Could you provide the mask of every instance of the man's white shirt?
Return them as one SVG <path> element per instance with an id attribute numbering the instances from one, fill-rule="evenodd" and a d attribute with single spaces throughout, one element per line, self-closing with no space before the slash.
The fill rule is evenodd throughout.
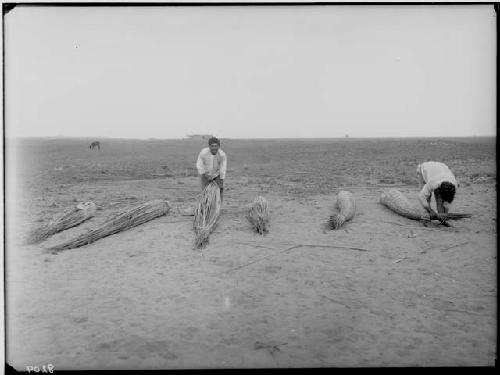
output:
<path id="1" fill-rule="evenodd" d="M 196 165 L 198 172 L 200 175 L 207 172 L 213 175 L 219 175 L 221 179 L 225 178 L 227 167 L 227 157 L 223 150 L 219 149 L 216 155 L 212 155 L 209 147 L 205 147 L 207 148 L 202 149 L 198 157 Z"/>
<path id="2" fill-rule="evenodd" d="M 419 194 L 419 199 L 426 208 L 431 195 L 436 188 L 439 187 L 442 182 L 447 181 L 451 183 L 457 188 L 458 184 L 453 174 L 449 168 L 443 163 L 430 161 L 418 165 L 417 169 L 417 173 L 421 175 L 425 183 L 425 184 Z"/>

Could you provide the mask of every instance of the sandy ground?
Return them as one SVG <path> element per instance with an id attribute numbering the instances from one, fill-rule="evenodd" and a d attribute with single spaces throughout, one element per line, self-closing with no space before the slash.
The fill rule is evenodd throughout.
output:
<path id="1" fill-rule="evenodd" d="M 193 207 L 200 181 L 193 176 L 145 180 L 81 182 L 57 191 L 68 200 L 77 197 L 99 201 L 112 195 L 114 199 L 89 222 L 56 235 L 39 245 L 25 246 L 18 241 L 26 227 L 26 211 L 19 212 L 16 226 L 8 225 L 9 245 L 6 255 L 7 333 L 7 361 L 19 370 L 31 365 L 52 364 L 55 369 L 138 369 L 421 366 L 491 366 L 495 364 L 497 320 L 496 184 L 490 180 L 461 186 L 454 205 L 457 212 L 472 212 L 473 218 L 451 222 L 452 227 L 429 226 L 398 216 L 377 202 L 384 186 L 350 186 L 359 207 L 353 221 L 336 231 L 324 231 L 323 225 L 329 216 L 336 192 L 305 195 L 301 198 L 275 190 L 272 179 L 255 185 L 245 176 L 229 175 L 221 219 L 205 251 L 193 251 L 192 217 L 181 214 L 184 209 Z M 52 255 L 44 249 L 93 227 L 124 207 L 157 197 L 167 198 L 173 207 L 168 215 L 86 246 Z M 245 217 L 245 207 L 256 195 L 264 195 L 270 203 L 272 216 L 270 233 L 263 237 L 253 233 Z M 415 196 L 417 186 L 397 186 L 408 196 Z M 58 194 L 34 197 L 48 206 Z"/>

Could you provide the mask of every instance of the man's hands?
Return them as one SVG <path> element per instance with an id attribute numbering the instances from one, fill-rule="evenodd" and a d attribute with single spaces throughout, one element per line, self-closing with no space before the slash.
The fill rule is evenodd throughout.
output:
<path id="1" fill-rule="evenodd" d="M 213 180 L 218 184 L 218 185 L 220 189 L 223 189 L 223 179 L 221 179 L 219 175 Z"/>
<path id="2" fill-rule="evenodd" d="M 218 175 L 215 175 L 208 172 L 207 172 L 203 174 L 207 180 L 211 182 L 212 181 L 218 177 Z"/>
<path id="3" fill-rule="evenodd" d="M 442 225 L 448 226 L 447 222 L 446 224 L 447 216 L 448 215 L 435 212 L 433 209 L 429 207 L 427 210 L 431 217 L 431 218 L 433 217 L 437 218 Z"/>
<path id="4" fill-rule="evenodd" d="M 210 182 L 214 181 L 218 184 L 220 188 L 223 188 L 223 179 L 221 179 L 219 174 L 211 174 L 208 172 L 207 172 L 203 174 L 208 181 Z"/>
<path id="5" fill-rule="evenodd" d="M 447 219 L 447 215 L 445 214 L 437 213 L 437 217 L 441 224 L 445 226 L 449 226 L 446 221 Z"/>

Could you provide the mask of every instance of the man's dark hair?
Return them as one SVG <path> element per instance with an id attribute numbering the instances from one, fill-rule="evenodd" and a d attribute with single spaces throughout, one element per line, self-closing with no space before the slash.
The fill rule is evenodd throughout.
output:
<path id="1" fill-rule="evenodd" d="M 456 191 L 455 186 L 451 183 L 447 181 L 445 181 L 440 184 L 440 186 L 436 189 L 435 193 L 439 194 L 444 201 L 450 203 L 454 200 L 455 193 Z"/>
<path id="2" fill-rule="evenodd" d="M 217 138 L 213 136 L 211 137 L 210 137 L 208 141 L 208 145 L 210 145 L 214 143 L 218 144 L 220 147 L 220 140 Z"/>

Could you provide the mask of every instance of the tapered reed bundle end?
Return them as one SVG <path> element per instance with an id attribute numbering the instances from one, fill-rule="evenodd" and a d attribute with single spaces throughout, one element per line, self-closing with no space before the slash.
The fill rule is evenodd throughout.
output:
<path id="1" fill-rule="evenodd" d="M 337 213 L 330 216 L 328 224 L 328 227 L 333 230 L 335 230 L 339 228 L 345 223 L 346 219 L 346 218 L 344 215 L 340 214 Z"/>
<path id="2" fill-rule="evenodd" d="M 251 225 L 253 230 L 259 234 L 263 235 L 269 232 L 270 222 L 270 217 L 269 206 L 267 201 L 263 196 L 259 196 L 254 199 L 247 214 L 247 218 Z"/>
<path id="3" fill-rule="evenodd" d="M 352 220 L 355 215 L 356 211 L 356 204 L 354 196 L 350 191 L 341 190 L 337 195 L 335 203 L 333 212 L 328 221 L 328 228 L 333 230 L 338 229 L 346 222 Z"/>
<path id="4" fill-rule="evenodd" d="M 201 195 L 194 213 L 194 218 L 193 227 L 196 234 L 194 244 L 195 249 L 203 249 L 208 245 L 210 233 L 215 229 L 218 219 L 220 215 L 221 207 L 220 188 L 216 182 L 212 182 L 206 186 Z"/>
<path id="5" fill-rule="evenodd" d="M 33 230 L 26 236 L 25 243 L 26 244 L 30 245 L 38 243 L 50 237 L 55 234 L 76 226 L 91 218 L 95 215 L 96 205 L 92 202 L 82 202 L 63 213 L 46 224 Z"/>

